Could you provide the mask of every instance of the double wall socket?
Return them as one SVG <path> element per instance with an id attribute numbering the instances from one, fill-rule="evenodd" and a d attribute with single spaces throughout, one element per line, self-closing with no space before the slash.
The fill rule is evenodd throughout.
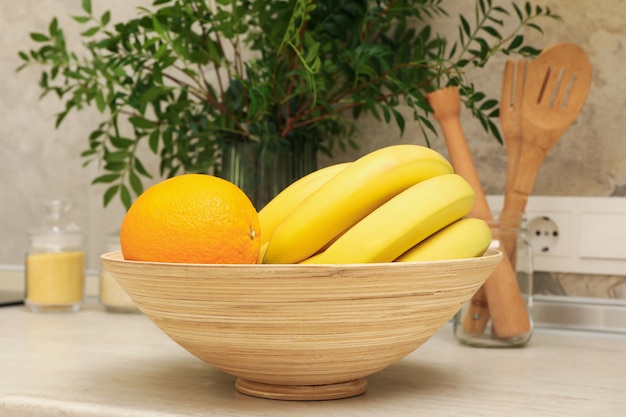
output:
<path id="1" fill-rule="evenodd" d="M 611 275 L 626 275 L 626 198 L 614 197 L 570 197 L 530 196 L 526 209 L 528 240 L 534 252 L 534 266 L 536 271 L 563 272 Z M 496 218 L 501 209 L 503 202 L 503 196 L 488 196 L 487 199 Z"/>

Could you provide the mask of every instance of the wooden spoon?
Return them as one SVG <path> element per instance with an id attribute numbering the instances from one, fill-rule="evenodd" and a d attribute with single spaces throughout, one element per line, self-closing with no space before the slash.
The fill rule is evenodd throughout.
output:
<path id="1" fill-rule="evenodd" d="M 530 331 L 530 323 L 524 301 L 518 286 L 515 273 L 504 250 L 504 257 L 483 286 L 488 299 L 488 307 L 477 300 L 471 304 L 463 324 L 464 330 L 473 334 L 480 334 L 484 329 L 490 313 L 493 324 L 501 338 L 512 337 Z M 458 87 L 447 87 L 436 91 L 427 95 L 427 99 L 434 112 L 433 115 L 440 125 L 442 129 L 452 165 L 456 173 L 465 178 L 472 187 L 476 195 L 474 206 L 469 216 L 483 219 L 492 224 L 493 218 L 472 158 L 460 121 L 461 102 Z"/>
<path id="2" fill-rule="evenodd" d="M 558 43 L 546 49 L 528 66 L 523 99 L 523 137 L 521 150 L 511 190 L 505 194 L 504 206 L 500 218 L 500 223 L 518 224 L 525 209 L 528 197 L 532 190 L 539 170 L 548 152 L 569 128 L 578 115 L 587 97 L 592 82 L 592 70 L 590 61 L 583 48 L 571 43 Z M 503 236 L 505 248 L 514 247 L 514 236 Z"/>

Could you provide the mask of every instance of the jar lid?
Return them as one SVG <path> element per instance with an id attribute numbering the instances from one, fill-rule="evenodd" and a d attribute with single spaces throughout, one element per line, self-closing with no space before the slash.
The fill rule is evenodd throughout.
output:
<path id="1" fill-rule="evenodd" d="M 80 228 L 74 223 L 67 221 L 66 216 L 71 209 L 71 204 L 68 200 L 62 199 L 56 199 L 46 203 L 47 213 L 39 227 L 31 231 L 31 248 L 43 249 L 59 251 L 69 248 L 78 248 L 82 246 L 83 236 Z"/>
<path id="2" fill-rule="evenodd" d="M 121 231 L 117 230 L 108 234 L 107 235 L 105 240 L 104 249 L 105 252 L 110 252 L 117 251 L 121 249 L 120 240 L 120 232 Z"/>

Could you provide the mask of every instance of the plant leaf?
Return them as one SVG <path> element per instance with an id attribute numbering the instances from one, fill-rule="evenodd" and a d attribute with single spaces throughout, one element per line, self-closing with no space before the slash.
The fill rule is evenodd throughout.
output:
<path id="1" fill-rule="evenodd" d="M 107 12 L 104 12 L 100 20 L 100 22 L 102 26 L 106 26 L 110 21 L 111 17 L 111 15 L 110 11 L 105 11 Z"/>
<path id="2" fill-rule="evenodd" d="M 158 126 L 158 124 L 143 117 L 137 116 L 130 116 L 129 119 L 130 123 L 137 128 L 144 129 L 152 129 Z"/>
<path id="3" fill-rule="evenodd" d="M 111 183 L 119 179 L 120 178 L 119 174 L 105 174 L 99 176 L 92 180 L 91 184 L 106 183 Z"/>
<path id="4" fill-rule="evenodd" d="M 79 23 L 83 24 L 88 22 L 91 21 L 91 17 L 87 16 L 72 16 L 72 19 Z"/>
<path id="5" fill-rule="evenodd" d="M 33 41 L 38 42 L 45 42 L 50 41 L 50 38 L 46 35 L 42 33 L 30 33 L 30 37 Z"/>
<path id="6" fill-rule="evenodd" d="M 91 15 L 92 13 L 92 9 L 91 0 L 82 0 L 82 9 L 86 12 Z"/>
<path id="7" fill-rule="evenodd" d="M 130 170 L 129 173 L 129 183 L 135 195 L 140 195 L 143 191 L 143 186 L 141 181 L 134 171 Z"/>
<path id="8" fill-rule="evenodd" d="M 103 207 L 107 207 L 110 202 L 117 193 L 119 190 L 119 184 L 118 184 L 110 186 L 104 193 L 103 196 Z"/>
<path id="9" fill-rule="evenodd" d="M 120 187 L 120 198 L 122 203 L 127 210 L 129 209 L 132 203 L 132 199 L 129 191 L 127 187 L 123 184 Z"/>
<path id="10" fill-rule="evenodd" d="M 93 36 L 98 33 L 100 29 L 98 26 L 94 26 L 80 33 L 84 37 L 89 37 Z"/>

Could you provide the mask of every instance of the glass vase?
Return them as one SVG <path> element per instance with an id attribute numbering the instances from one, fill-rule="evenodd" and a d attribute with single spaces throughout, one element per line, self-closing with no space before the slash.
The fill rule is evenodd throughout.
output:
<path id="1" fill-rule="evenodd" d="M 533 276 L 534 270 L 532 248 L 527 241 L 526 216 L 522 216 L 519 225 L 511 225 L 495 224 L 491 226 L 493 238 L 491 247 L 501 250 L 506 250 L 516 276 L 517 283 L 522 297 L 530 325 L 530 330 L 513 336 L 501 337 L 491 318 L 488 306 L 488 300 L 481 296 L 482 289 L 454 316 L 453 329 L 456 339 L 463 344 L 476 347 L 522 347 L 528 343 L 532 335 L 533 330 L 532 309 Z M 510 248 L 504 248 L 500 241 L 503 235 L 516 236 Z"/>
<path id="2" fill-rule="evenodd" d="M 248 196 L 258 211 L 281 191 L 296 180 L 317 169 L 317 149 L 315 140 L 299 139 L 272 141 L 259 143 L 255 142 L 230 140 L 225 142 L 222 146 L 222 158 L 219 176 L 232 182 L 241 188 Z"/>

